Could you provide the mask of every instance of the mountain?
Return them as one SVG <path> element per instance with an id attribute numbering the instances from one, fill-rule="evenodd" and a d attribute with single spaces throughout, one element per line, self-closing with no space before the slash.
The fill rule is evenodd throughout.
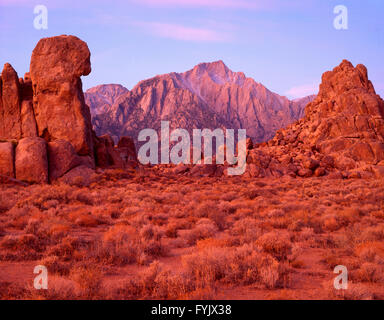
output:
<path id="1" fill-rule="evenodd" d="M 99 85 L 87 90 L 86 97 L 86 102 L 92 111 L 92 115 L 97 114 L 101 114 L 107 112 L 109 107 L 114 103 L 116 99 L 129 91 L 128 89 L 119 84 L 105 84 L 103 85 Z"/>
<path id="2" fill-rule="evenodd" d="M 98 135 L 109 134 L 116 140 L 120 137 L 126 135 L 136 138 L 139 131 L 145 128 L 159 129 L 161 120 L 170 120 L 171 128 L 183 128 L 190 131 L 194 128 L 204 128 L 213 129 L 218 128 L 247 129 L 247 135 L 257 142 L 265 141 L 273 137 L 277 130 L 286 126 L 303 116 L 305 105 L 313 100 L 315 95 L 292 101 L 285 97 L 272 92 L 262 85 L 251 78 L 246 77 L 243 72 L 233 72 L 221 60 L 210 63 L 202 63 L 183 73 L 171 73 L 157 76 L 140 82 L 130 91 L 119 85 L 104 85 L 89 89 L 85 94 L 86 101 L 91 109 L 93 126 Z"/>

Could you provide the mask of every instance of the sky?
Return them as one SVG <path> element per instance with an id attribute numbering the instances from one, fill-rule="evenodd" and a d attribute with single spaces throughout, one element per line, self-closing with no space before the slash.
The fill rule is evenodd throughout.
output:
<path id="1" fill-rule="evenodd" d="M 274 92 L 293 99 L 317 92 L 322 73 L 335 67 L 345 58 L 355 64 L 362 63 L 367 66 L 369 74 L 378 94 L 384 97 L 384 0 L 165 0 L 116 0 L 112 1 L 90 0 L 35 0 L 0 0 L 0 69 L 5 62 L 11 63 L 21 78 L 29 69 L 30 56 L 39 39 L 62 34 L 72 34 L 87 42 L 91 52 L 92 74 L 82 78 L 84 90 L 99 84 L 118 83 L 130 89 L 139 81 L 160 74 L 172 72 L 184 72 L 199 63 L 221 60 L 233 71 L 241 71 Z M 48 13 L 47 29 L 35 29 L 34 22 L 39 13 L 33 13 L 36 5 L 45 5 Z M 343 5 L 347 10 L 347 29 L 335 29 L 334 22 L 341 12 L 333 13 L 337 5 Z"/>

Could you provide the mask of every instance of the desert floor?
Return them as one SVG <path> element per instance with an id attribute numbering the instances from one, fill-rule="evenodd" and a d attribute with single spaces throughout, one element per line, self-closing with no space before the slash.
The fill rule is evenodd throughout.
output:
<path id="1" fill-rule="evenodd" d="M 310 178 L 306 179 L 249 179 L 240 177 L 198 178 L 171 175 L 150 170 L 129 171 L 109 170 L 93 176 L 94 182 L 86 187 L 80 177 L 73 186 L 64 184 L 20 186 L 0 185 L 0 299 L 384 299 L 384 180 Z M 33 285 L 34 269 L 38 264 L 48 267 L 48 290 L 36 290 Z M 337 275 L 332 271 L 337 264 L 348 268 L 348 290 L 335 290 L 333 282 Z"/>

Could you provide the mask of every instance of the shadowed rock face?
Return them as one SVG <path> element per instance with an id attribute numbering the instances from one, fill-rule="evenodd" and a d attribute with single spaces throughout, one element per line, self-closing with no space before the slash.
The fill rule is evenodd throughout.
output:
<path id="1" fill-rule="evenodd" d="M 236 129 L 243 128 L 247 129 L 247 134 L 256 141 L 265 141 L 273 137 L 276 131 L 301 117 L 306 103 L 311 101 L 313 97 L 302 100 L 291 101 L 270 91 L 261 84 L 239 72 L 233 72 L 221 61 L 210 63 L 203 63 L 184 73 L 170 73 L 139 82 L 132 90 L 124 92 L 116 97 L 116 85 L 106 85 L 93 88 L 88 90 L 85 95 L 93 116 L 93 125 L 98 135 L 109 134 L 116 140 L 125 135 L 137 138 L 140 129 L 149 128 L 159 129 L 160 120 L 170 120 L 171 129 L 178 128 L 183 128 L 190 131 L 194 128 L 232 128 Z"/>
<path id="2" fill-rule="evenodd" d="M 20 139 L 22 135 L 21 127 L 20 110 L 20 92 L 19 79 L 17 73 L 9 63 L 6 63 L 1 74 L 1 99 L 2 101 L 0 105 L 0 138 L 7 139 Z"/>
<path id="3" fill-rule="evenodd" d="M 38 135 L 49 141 L 60 139 L 68 141 L 72 144 L 78 154 L 83 155 L 93 155 L 93 147 L 91 121 L 89 110 L 85 103 L 82 88 L 81 75 L 87 75 L 91 72 L 90 57 L 90 52 L 86 43 L 76 37 L 63 35 L 57 37 L 41 39 L 33 51 L 30 66 L 30 73 L 33 85 L 34 98 L 33 103 L 34 110 L 38 131 Z"/>
<path id="4" fill-rule="evenodd" d="M 14 147 L 12 143 L 10 142 L 0 142 L 0 174 L 5 176 L 14 177 Z"/>
<path id="5" fill-rule="evenodd" d="M 268 144 L 250 152 L 248 159 L 252 169 L 260 175 L 254 166 L 261 168 L 262 174 L 274 174 L 278 176 L 283 174 L 296 175 L 304 177 L 313 175 L 320 176 L 335 170 L 341 172 L 344 177 L 358 177 L 362 175 L 381 174 L 384 170 L 384 101 L 377 95 L 371 82 L 368 78 L 367 69 L 362 65 L 353 66 L 349 61 L 344 60 L 339 66 L 323 74 L 319 93 L 315 100 L 307 105 L 304 118 L 285 129 L 279 130 L 276 135 Z M 264 163 L 260 163 L 259 159 L 267 159 Z"/>

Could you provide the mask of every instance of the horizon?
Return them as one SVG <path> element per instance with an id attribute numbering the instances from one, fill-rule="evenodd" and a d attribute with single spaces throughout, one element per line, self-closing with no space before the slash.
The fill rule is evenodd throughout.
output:
<path id="1" fill-rule="evenodd" d="M 291 1 L 289 5 L 281 0 L 266 1 L 248 0 L 238 1 L 226 0 L 220 1 L 130 0 L 126 2 L 119 0 L 112 4 L 104 4 L 101 0 L 77 2 L 73 0 L 65 2 L 53 0 L 40 2 L 48 9 L 48 29 L 34 29 L 34 20 L 37 15 L 33 11 L 36 3 L 29 0 L 0 0 L 0 27 L 5 31 L 0 34 L 0 63 L 10 62 L 21 78 L 28 71 L 32 50 L 41 38 L 64 34 L 72 34 L 87 42 L 91 52 L 92 73 L 86 77 L 82 77 L 84 91 L 95 86 L 105 84 L 120 84 L 130 90 L 140 81 L 159 75 L 174 72 L 182 73 L 201 63 L 222 60 L 231 71 L 244 73 L 273 92 L 292 100 L 312 94 L 317 94 L 322 74 L 336 67 L 345 58 L 355 65 L 362 63 L 367 67 L 370 79 L 379 95 L 384 97 L 384 67 L 380 58 L 384 53 L 384 25 L 380 17 L 384 4 L 378 0 L 363 4 L 356 0 L 345 2 L 348 12 L 348 30 L 336 30 L 333 24 L 336 16 L 334 9 L 338 2 L 331 0 Z"/>

